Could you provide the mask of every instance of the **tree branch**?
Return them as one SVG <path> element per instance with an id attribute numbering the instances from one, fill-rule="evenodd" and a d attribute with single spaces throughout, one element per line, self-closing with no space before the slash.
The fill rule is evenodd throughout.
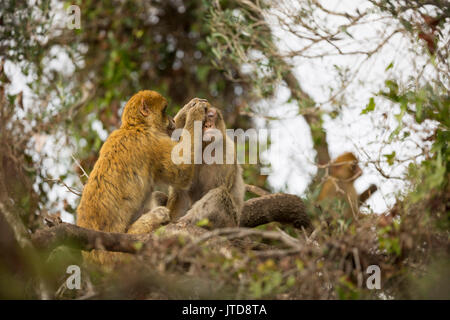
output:
<path id="1" fill-rule="evenodd" d="M 270 193 L 270 192 L 261 188 L 257 186 L 246 184 L 245 186 L 245 190 L 259 196 L 263 196 L 271 194 Z"/>
<path id="2" fill-rule="evenodd" d="M 32 235 L 32 240 L 36 248 L 43 249 L 52 249 L 57 246 L 62 245 L 66 245 L 70 247 L 90 251 L 96 249 L 119 252 L 135 253 L 139 251 L 140 246 L 135 245 L 140 242 L 146 242 L 152 235 L 140 235 L 105 232 L 87 229 L 72 224 L 62 223 L 51 228 L 39 230 Z"/>
<path id="3" fill-rule="evenodd" d="M 378 189 L 376 185 L 373 184 L 369 186 L 364 192 L 359 195 L 358 199 L 360 204 L 364 203 L 367 199 L 371 197 L 373 193 L 375 193 Z"/>
<path id="4" fill-rule="evenodd" d="M 70 247 L 88 251 L 95 249 L 119 252 L 137 253 L 140 248 L 137 243 L 144 243 L 151 239 L 151 234 L 134 235 L 130 234 L 105 232 L 87 229 L 74 225 L 65 223 L 61 223 L 53 227 L 39 230 L 32 235 L 32 241 L 36 248 L 51 250 L 57 246 L 62 245 L 66 245 Z M 245 202 L 240 223 L 240 227 L 244 227 L 251 228 L 263 224 L 275 221 L 285 223 L 291 223 L 296 227 L 300 228 L 310 226 L 310 220 L 306 213 L 302 200 L 298 197 L 293 195 L 279 193 L 267 195 L 257 198 L 251 199 Z M 170 235 L 187 230 L 189 234 L 196 236 L 201 235 L 206 230 L 198 227 L 185 225 L 183 222 L 169 224 L 166 228 Z"/>

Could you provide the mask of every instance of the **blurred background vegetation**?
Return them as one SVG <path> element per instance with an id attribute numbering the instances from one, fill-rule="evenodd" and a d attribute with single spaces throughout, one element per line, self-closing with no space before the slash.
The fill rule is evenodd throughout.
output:
<path id="1" fill-rule="evenodd" d="M 267 127 L 280 117 L 270 113 L 280 85 L 289 90 L 289 99 L 296 107 L 293 116 L 302 116 L 310 129 L 315 164 L 318 168 L 303 196 L 316 226 L 322 225 L 314 201 L 331 159 L 324 119 L 336 120 L 345 111 L 349 85 L 355 78 L 350 70 L 337 70 L 339 86 L 331 93 L 324 93 L 329 104 L 319 103 L 303 89 L 306 85 L 293 67 L 311 60 L 335 56 L 363 56 L 362 62 L 370 61 L 396 35 L 409 40 L 412 55 L 418 63 L 411 77 L 388 73 L 395 65 L 385 64 L 384 86 L 368 100 L 360 103 L 359 114 L 374 114 L 376 123 L 388 122 L 384 111 L 377 113 L 382 104 L 390 110 L 396 110 L 386 143 L 404 143 L 412 133 L 421 137 L 416 149 L 419 153 L 412 159 L 404 159 L 394 152 L 372 156 L 368 162 L 384 179 L 402 179 L 406 187 L 396 195 L 396 203 L 382 215 L 368 218 L 362 222 L 337 221 L 334 229 L 322 233 L 310 242 L 320 246 L 321 250 L 282 258 L 256 258 L 244 272 L 236 261 L 218 261 L 206 256 L 198 257 L 199 264 L 209 266 L 213 270 L 227 270 L 224 282 L 238 286 L 240 281 L 246 285 L 238 297 L 269 298 L 449 298 L 449 167 L 449 30 L 450 8 L 447 1 L 366 1 L 364 8 L 346 12 L 325 7 L 325 1 L 254 1 L 244 0 L 214 1 L 192 0 L 144 1 L 114 0 L 110 1 L 4 0 L 0 9 L 0 209 L 1 246 L 0 251 L 0 298 L 54 297 L 53 291 L 29 281 L 41 276 L 50 287 L 65 274 L 56 261 L 53 270 L 45 269 L 28 240 L 29 233 L 44 227 L 44 218 L 50 213 L 65 216 L 74 214 L 83 183 L 95 162 L 102 143 L 108 134 L 119 126 L 122 108 L 132 94 L 143 89 L 156 90 L 168 98 L 172 116 L 192 97 L 202 97 L 223 109 L 228 128 Z M 347 268 L 348 257 L 356 248 L 365 264 L 379 264 L 383 272 L 383 290 L 381 294 L 364 290 L 354 268 Z M 352 28 L 382 20 L 388 31 L 374 38 L 360 40 Z M 257 166 L 244 165 L 245 182 L 269 189 L 270 185 Z M 81 29 L 68 29 L 66 11 L 70 5 L 80 6 Z M 405 164 L 405 170 L 398 176 L 387 174 L 385 169 L 399 163 Z M 280 46 L 281 37 L 286 37 L 293 47 Z M 328 23 L 331 18 L 339 19 L 331 28 Z M 218 277 L 221 273 L 210 272 L 206 277 Z M 291 231 L 293 236 L 302 237 L 302 232 Z M 54 190 L 69 189 L 72 194 Z M 199 267 L 197 277 L 205 271 Z"/>

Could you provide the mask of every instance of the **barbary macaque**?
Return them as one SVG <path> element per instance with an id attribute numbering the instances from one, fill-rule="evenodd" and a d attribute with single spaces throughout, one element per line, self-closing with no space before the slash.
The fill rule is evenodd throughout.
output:
<path id="1" fill-rule="evenodd" d="M 170 184 L 179 190 L 183 190 L 190 187 L 194 174 L 193 160 L 189 163 L 175 165 L 171 159 L 172 149 L 179 143 L 172 140 L 169 135 L 173 129 L 173 124 L 166 114 L 167 102 L 165 98 L 155 91 L 145 90 L 137 93 L 127 102 L 122 115 L 122 122 L 120 128 L 111 133 L 101 148 L 100 153 L 83 191 L 80 203 L 77 210 L 77 225 L 83 227 L 100 231 L 113 232 L 146 233 L 151 226 L 140 225 L 139 220 L 133 223 L 134 219 L 141 214 L 144 207 L 150 197 L 155 186 Z M 188 133 L 193 137 L 194 121 L 204 121 L 206 104 L 194 98 L 188 105 L 190 109 L 186 116 L 185 130 L 180 139 L 182 141 Z M 106 264 L 124 260 L 125 254 L 95 250 L 88 253 L 83 251 L 84 256 L 91 262 Z M 159 213 L 168 216 L 168 210 L 157 207 Z M 193 158 L 193 140 L 190 151 Z"/>
<path id="2" fill-rule="evenodd" d="M 221 112 L 207 103 L 206 115 L 202 128 L 203 139 L 202 148 L 204 156 L 201 164 L 196 164 L 194 176 L 191 186 L 188 190 L 182 190 L 172 185 L 169 190 L 168 207 L 171 213 L 171 219 L 181 217 L 180 220 L 189 223 L 195 223 L 205 218 L 209 220 L 209 227 L 213 228 L 238 226 L 244 202 L 245 186 L 242 176 L 242 169 L 237 162 L 234 141 L 227 136 L 225 122 Z M 176 128 L 182 128 L 185 124 L 186 115 L 192 106 L 185 106 L 174 118 Z M 212 159 L 207 159 L 209 154 Z"/>
<path id="3" fill-rule="evenodd" d="M 362 173 L 357 160 L 353 153 L 348 152 L 341 155 L 332 162 L 329 169 L 329 175 L 323 186 L 319 195 L 318 200 L 325 209 L 331 205 L 333 201 L 340 200 L 345 203 L 344 214 L 345 218 L 357 218 L 359 214 L 359 209 L 358 196 L 353 184 L 354 182 Z"/>
<path id="4" fill-rule="evenodd" d="M 174 185 L 170 186 L 167 204 L 170 214 L 170 221 L 178 220 L 193 224 L 201 220 L 208 219 L 208 227 L 214 228 L 238 226 L 244 202 L 245 186 L 242 176 L 242 170 L 237 161 L 234 143 L 226 134 L 226 126 L 221 112 L 212 106 L 205 100 L 200 100 L 207 104 L 205 117 L 202 121 L 200 150 L 196 150 L 200 155 L 200 163 L 195 164 L 195 170 L 193 179 L 189 188 L 185 190 Z M 176 129 L 185 127 L 188 115 L 192 106 L 188 104 L 179 111 L 174 120 Z M 148 225 L 157 226 L 161 219 L 159 215 L 153 210 L 139 219 Z"/>

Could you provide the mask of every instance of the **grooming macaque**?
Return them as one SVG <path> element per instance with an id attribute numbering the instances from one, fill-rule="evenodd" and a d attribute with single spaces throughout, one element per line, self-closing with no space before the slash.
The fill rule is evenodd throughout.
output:
<path id="1" fill-rule="evenodd" d="M 108 232 L 116 232 L 143 233 L 151 231 L 153 225 L 140 224 L 139 220 L 132 225 L 134 219 L 141 214 L 151 196 L 154 186 L 169 184 L 180 190 L 188 188 L 194 175 L 194 165 L 189 163 L 175 165 L 171 158 L 172 150 L 177 143 L 169 137 L 173 129 L 173 124 L 165 113 L 167 105 L 166 99 L 156 92 L 147 90 L 138 92 L 127 102 L 122 115 L 122 123 L 120 128 L 116 130 L 107 138 L 100 151 L 99 157 L 84 188 L 80 204 L 77 210 L 77 226 Z M 203 121 L 205 114 L 205 103 L 197 99 L 193 99 L 188 103 L 189 109 L 186 116 L 184 131 L 181 137 L 181 141 L 189 134 L 193 137 L 194 121 Z M 84 254 L 90 260 L 102 264 L 112 261 L 117 261 L 124 257 L 123 254 L 100 251 L 94 251 Z M 168 218 L 168 210 L 163 207 L 155 207 L 162 220 Z M 191 157 L 193 157 L 193 140 L 191 142 Z"/>
<path id="2" fill-rule="evenodd" d="M 242 176 L 242 168 L 237 164 L 234 143 L 226 134 L 226 126 L 221 112 L 207 103 L 206 115 L 202 128 L 202 149 L 204 156 L 201 164 L 195 164 L 195 171 L 192 183 L 188 190 L 183 190 L 174 186 L 170 186 L 167 206 L 173 219 L 179 218 L 186 223 L 195 223 L 206 218 L 209 222 L 209 227 L 213 228 L 238 226 L 244 202 L 245 186 Z M 192 107 L 187 104 L 174 118 L 176 128 L 181 128 L 185 125 L 186 117 Z M 211 160 L 206 156 L 211 154 Z"/>
<path id="3" fill-rule="evenodd" d="M 199 100 L 207 105 L 206 113 L 201 129 L 201 147 L 197 152 L 204 156 L 199 163 L 195 165 L 195 170 L 193 179 L 189 189 L 185 190 L 174 185 L 170 186 L 167 202 L 167 207 L 170 212 L 170 221 L 178 219 L 184 223 L 193 224 L 207 218 L 210 228 L 229 227 L 238 226 L 244 202 L 245 186 L 242 176 L 242 168 L 237 164 L 234 143 L 226 134 L 226 127 L 222 114 L 218 109 L 214 108 L 205 100 Z M 141 217 L 137 222 L 149 228 L 155 229 L 160 225 L 168 222 L 158 211 L 166 200 L 159 192 L 153 205 L 150 205 L 151 211 Z M 192 105 L 186 104 L 178 113 L 174 119 L 176 129 L 184 127 Z M 211 160 L 206 156 L 211 154 Z"/>
<path id="4" fill-rule="evenodd" d="M 189 189 L 185 190 L 174 185 L 169 188 L 169 194 L 167 202 L 171 221 L 180 218 L 180 221 L 192 224 L 204 219 L 208 219 L 208 226 L 212 228 L 238 226 L 243 205 L 245 187 L 242 177 L 242 168 L 237 164 L 234 147 L 234 143 L 226 134 L 226 129 L 223 117 L 219 110 L 210 106 L 206 100 L 200 100 L 207 105 L 206 114 L 202 125 L 200 147 L 200 156 L 205 155 L 208 148 L 212 159 L 202 158 L 199 164 L 195 164 L 195 170 L 194 177 Z M 156 227 L 163 219 L 154 209 L 137 220 L 150 227 Z M 174 119 L 176 128 L 184 128 L 192 105 L 188 104 L 181 109 Z"/>
<path id="5" fill-rule="evenodd" d="M 358 195 L 357 194 L 353 184 L 356 179 L 362 174 L 362 172 L 358 165 L 358 160 L 353 154 L 348 152 L 341 155 L 331 163 L 329 170 L 329 176 L 323 185 L 323 186 L 319 195 L 318 200 L 326 210 L 334 202 L 332 201 L 340 200 L 344 202 L 344 216 L 347 218 L 357 218 L 359 213 Z"/>

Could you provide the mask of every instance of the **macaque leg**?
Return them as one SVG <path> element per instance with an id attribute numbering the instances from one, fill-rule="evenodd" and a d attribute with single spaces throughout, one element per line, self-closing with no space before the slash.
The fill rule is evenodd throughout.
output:
<path id="1" fill-rule="evenodd" d="M 152 192 L 151 196 L 144 205 L 143 208 L 142 212 L 146 213 L 159 206 L 166 206 L 168 199 L 167 195 L 163 192 L 157 191 L 153 191 L 155 192 Z"/>
<path id="2" fill-rule="evenodd" d="M 181 217 L 186 214 L 191 205 L 191 200 L 189 196 L 187 191 L 181 190 L 177 190 L 173 188 L 169 188 L 169 194 L 167 202 L 167 207 L 170 211 L 170 215 L 171 221 Z"/>
<path id="3" fill-rule="evenodd" d="M 162 225 L 166 224 L 170 222 L 170 218 L 169 211 L 165 206 L 159 206 L 144 214 L 136 221 L 131 225 L 127 232 L 127 233 L 132 234 L 142 234 L 149 233 L 155 230 Z"/>
<path id="4" fill-rule="evenodd" d="M 225 186 L 222 186 L 211 190 L 193 205 L 191 209 L 184 216 L 179 219 L 180 222 L 185 222 L 191 224 L 195 224 L 201 220 L 208 218 L 211 228 L 232 227 L 238 226 L 237 215 L 237 210 L 229 193 Z"/>
<path id="5" fill-rule="evenodd" d="M 150 198 L 144 206 L 144 214 L 139 217 L 128 229 L 127 233 L 132 234 L 140 234 L 149 233 L 155 230 L 160 226 L 168 223 L 170 220 L 169 210 L 165 206 L 167 202 L 167 196 L 162 192 L 156 191 L 152 193 Z"/>

